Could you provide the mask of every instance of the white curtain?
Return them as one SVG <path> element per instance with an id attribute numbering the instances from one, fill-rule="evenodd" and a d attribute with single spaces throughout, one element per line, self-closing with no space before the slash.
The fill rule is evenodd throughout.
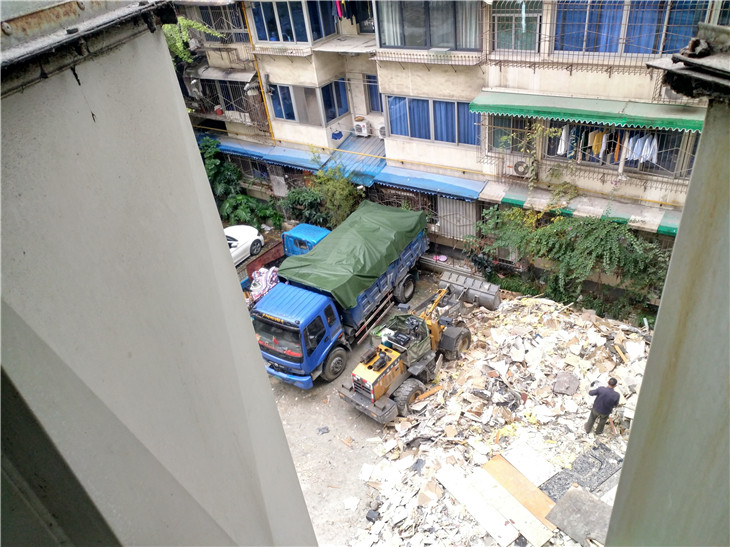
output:
<path id="1" fill-rule="evenodd" d="M 400 6 L 400 2 L 392 1 L 379 1 L 377 4 L 379 28 L 381 46 L 402 46 L 403 44 L 401 33 L 402 24 Z"/>
<path id="2" fill-rule="evenodd" d="M 479 28 L 480 2 L 469 1 L 467 2 L 457 2 L 457 49 L 481 49 L 481 44 L 479 32 Z"/>

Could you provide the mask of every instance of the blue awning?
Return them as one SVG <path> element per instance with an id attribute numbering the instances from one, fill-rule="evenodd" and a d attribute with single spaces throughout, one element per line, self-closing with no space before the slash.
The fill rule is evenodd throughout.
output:
<path id="1" fill-rule="evenodd" d="M 440 195 L 445 197 L 463 199 L 469 201 L 477 200 L 481 191 L 486 184 L 485 180 L 479 181 L 457 177 L 438 175 L 409 169 L 387 166 L 375 178 L 376 183 L 432 194 Z"/>
<path id="2" fill-rule="evenodd" d="M 220 143 L 219 148 L 221 152 L 249 157 L 255 159 L 261 159 L 269 153 L 273 148 L 273 147 L 256 143 L 221 137 L 218 139 Z"/>
<path id="3" fill-rule="evenodd" d="M 333 152 L 330 160 L 327 164 L 326 168 L 340 166 L 344 175 L 349 177 L 354 184 L 360 184 L 367 187 L 372 186 L 374 178 L 386 167 L 384 140 L 374 136 L 365 137 L 350 134 L 344 141 L 337 150 Z"/>
<path id="4" fill-rule="evenodd" d="M 330 158 L 330 154 L 318 153 L 315 158 L 313 153 L 309 151 L 305 151 L 277 146 L 272 148 L 263 158 L 265 162 L 294 168 L 296 169 L 312 171 L 318 171 Z"/>

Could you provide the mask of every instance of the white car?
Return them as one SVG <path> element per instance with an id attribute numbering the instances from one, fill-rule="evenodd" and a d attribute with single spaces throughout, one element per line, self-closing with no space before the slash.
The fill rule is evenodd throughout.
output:
<path id="1" fill-rule="evenodd" d="M 229 248 L 233 261 L 236 266 L 251 256 L 257 255 L 261 250 L 264 243 L 264 239 L 257 229 L 253 227 L 245 225 L 237 225 L 224 228 L 225 233 Z"/>

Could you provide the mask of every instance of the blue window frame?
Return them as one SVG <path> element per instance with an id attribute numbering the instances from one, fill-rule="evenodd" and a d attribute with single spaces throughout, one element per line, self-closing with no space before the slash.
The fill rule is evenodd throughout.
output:
<path id="1" fill-rule="evenodd" d="M 346 85 L 344 79 L 341 79 L 326 85 L 321 88 L 322 94 L 322 98 L 325 114 L 326 124 L 337 118 L 349 112 L 349 107 L 347 97 Z"/>
<path id="2" fill-rule="evenodd" d="M 387 98 L 390 134 L 443 142 L 473 145 L 478 145 L 480 114 L 469 112 L 469 103 L 389 96 Z"/>
<path id="3" fill-rule="evenodd" d="M 365 75 L 365 83 L 367 87 L 367 92 L 369 107 L 369 111 L 378 112 L 383 112 L 382 99 L 379 90 L 379 88 L 377 76 L 373 75 Z"/>
<path id="4" fill-rule="evenodd" d="M 201 18 L 205 24 L 222 34 L 222 37 L 218 37 L 207 34 L 204 35 L 206 41 L 223 43 L 242 42 L 249 42 L 249 37 L 238 4 L 226 6 L 199 6 Z"/>
<path id="5" fill-rule="evenodd" d="M 402 1 L 380 0 L 376 2 L 377 9 L 380 47 L 402 47 L 416 49 L 445 48 L 452 50 L 481 50 L 480 20 L 481 2 L 470 0 L 448 1 Z"/>
<path id="6" fill-rule="evenodd" d="M 296 120 L 290 87 L 285 85 L 271 85 L 270 87 L 272 92 L 271 99 L 275 118 L 284 119 L 294 121 Z"/>
<path id="7" fill-rule="evenodd" d="M 285 2 L 252 2 L 252 9 L 253 19 L 258 41 L 309 42 L 302 4 L 296 1 Z"/>

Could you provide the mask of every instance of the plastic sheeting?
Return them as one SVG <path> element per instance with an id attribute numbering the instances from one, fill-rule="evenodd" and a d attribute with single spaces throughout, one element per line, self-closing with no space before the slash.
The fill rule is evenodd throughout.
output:
<path id="1" fill-rule="evenodd" d="M 407 246 L 426 226 L 426 217 L 424 213 L 385 206 L 366 201 L 313 249 L 305 255 L 288 257 L 280 266 L 278 274 L 281 279 L 330 293 L 344 309 L 355 307 L 359 294 L 374 283 L 400 255 Z"/>

